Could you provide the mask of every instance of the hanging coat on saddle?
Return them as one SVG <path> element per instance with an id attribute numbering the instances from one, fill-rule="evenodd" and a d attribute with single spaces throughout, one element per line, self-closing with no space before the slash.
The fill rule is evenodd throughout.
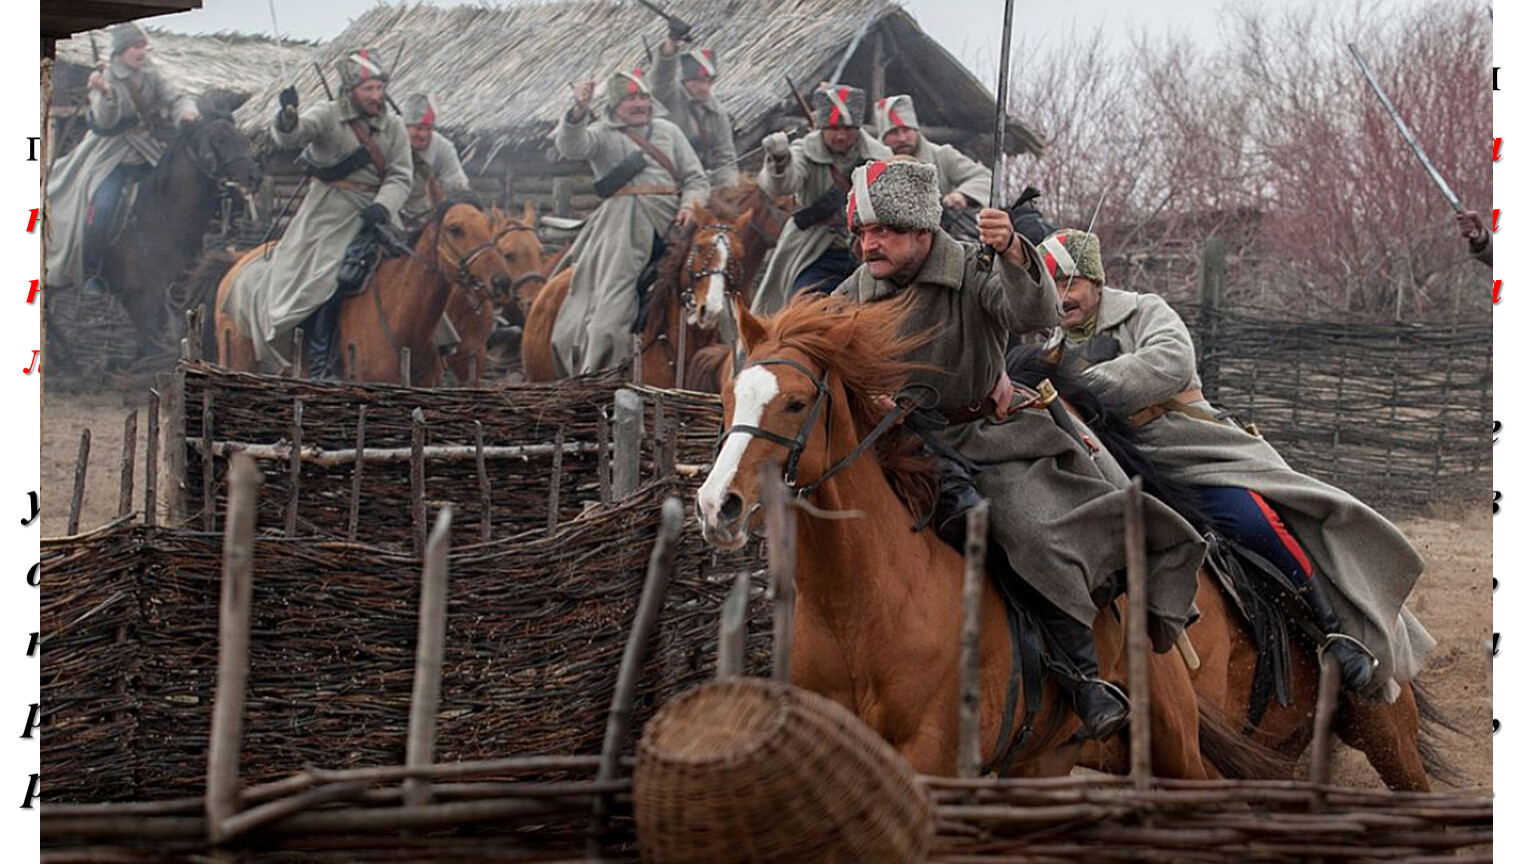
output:
<path id="1" fill-rule="evenodd" d="M 555 146 L 563 159 L 587 159 L 600 185 L 622 164 L 640 168 L 616 189 L 609 190 L 605 200 L 588 219 L 565 261 L 574 267 L 568 294 L 556 320 L 552 340 L 556 372 L 562 377 L 598 371 L 618 364 L 631 354 L 630 332 L 638 313 L 637 281 L 653 250 L 656 236 L 664 237 L 679 208 L 705 203 L 710 192 L 701 164 L 680 130 L 668 120 L 656 119 L 636 133 L 648 140 L 675 168 L 679 179 L 624 132 L 625 126 L 611 119 L 589 126 L 589 114 L 572 123 L 567 111 L 556 132 Z"/>
<path id="2" fill-rule="evenodd" d="M 1115 573 L 1126 566 L 1122 517 L 1127 479 L 1104 449 L 1091 456 L 1041 409 L 1021 409 L 999 422 L 987 419 L 952 423 L 933 435 L 980 468 L 975 477 L 978 491 L 991 502 L 990 537 L 1004 549 L 1013 570 L 1075 620 L 1090 628 Z M 977 272 L 979 247 L 935 232 L 931 252 L 911 285 L 904 289 L 872 277 L 864 266 L 835 290 L 837 294 L 867 304 L 914 292 L 915 306 L 907 317 L 908 329 L 938 328 L 933 340 L 906 358 L 930 366 L 913 372 L 910 383 L 929 386 L 940 399 L 936 413 L 947 414 L 983 404 L 1005 368 L 1003 353 L 1008 336 L 1048 327 L 1059 321 L 1059 303 L 1051 280 L 1037 278 L 998 255 L 989 275 Z M 1196 575 L 1204 554 L 1204 544 L 1191 525 L 1159 501 L 1145 499 L 1145 515 L 1151 633 L 1157 650 L 1168 650 L 1185 627 L 1197 585 Z M 1036 273 L 1047 273 L 1032 245 L 1023 244 Z"/>
<path id="3" fill-rule="evenodd" d="M 120 165 L 157 165 L 166 147 L 152 135 L 151 129 L 165 121 L 165 115 L 176 118 L 195 110 L 195 100 L 165 79 L 147 58 L 141 69 L 133 70 L 117 56 L 102 73 L 111 88 L 111 96 L 90 88 L 88 111 L 89 128 L 79 145 L 56 161 L 49 175 L 46 281 L 49 286 L 76 286 L 82 284 L 86 219 L 97 190 L 110 173 Z"/>
<path id="4" fill-rule="evenodd" d="M 739 175 L 732 119 L 715 95 L 704 101 L 695 100 L 683 87 L 680 52 L 667 53 L 662 47 L 656 55 L 651 79 L 655 97 L 667 110 L 669 120 L 679 128 L 697 153 L 712 188 L 723 188 L 738 184 Z"/>
<path id="5" fill-rule="evenodd" d="M 412 188 L 412 161 L 406 126 L 398 115 L 386 113 L 373 118 L 363 115 L 354 106 L 348 94 L 306 109 L 291 132 L 282 132 L 274 123 L 271 134 L 279 147 L 304 147 L 303 157 L 315 175 L 294 218 L 268 255 L 254 256 L 236 276 L 224 312 L 235 317 L 254 340 L 258 360 L 279 369 L 287 367 L 292 331 L 338 290 L 337 277 L 347 246 L 359 232 L 361 211 L 374 202 L 383 205 L 394 220 Z M 351 121 L 363 122 L 379 152 L 376 159 L 352 127 Z"/>
<path id="6" fill-rule="evenodd" d="M 865 132 L 859 131 L 857 142 L 846 155 L 836 154 L 825 145 L 820 132 L 816 131 L 792 144 L 789 158 L 781 172 L 774 170 L 774 160 L 767 158 L 757 182 L 770 198 L 793 194 L 796 213 L 787 222 L 767 265 L 750 311 L 758 315 L 769 315 L 781 310 L 790 301 L 795 278 L 829 249 L 848 249 L 844 192 L 849 189 L 852 170 L 862 161 L 893 158 L 892 152 Z M 811 204 L 824 211 L 825 217 L 801 228 L 802 215 Z M 843 193 L 838 203 L 825 198 L 833 189 Z"/>
<path id="7" fill-rule="evenodd" d="M 1274 507 L 1334 589 L 1330 594 L 1345 632 L 1361 640 L 1379 661 L 1374 692 L 1391 702 L 1421 668 L 1435 641 L 1403 605 L 1425 565 L 1403 533 L 1378 513 L 1345 491 L 1293 470 L 1266 440 L 1250 434 L 1231 420 L 1209 420 L 1218 412 L 1202 395 L 1193 345 L 1184 322 L 1161 297 L 1103 287 L 1095 334 L 1118 339 L 1119 355 L 1085 369 L 1084 379 L 1110 409 L 1129 416 L 1140 424 L 1141 445 L 1148 456 L 1173 479 L 1200 486 L 1228 486 L 1250 489 L 1262 495 Z M 1064 337 L 1056 331 L 1051 347 Z"/>

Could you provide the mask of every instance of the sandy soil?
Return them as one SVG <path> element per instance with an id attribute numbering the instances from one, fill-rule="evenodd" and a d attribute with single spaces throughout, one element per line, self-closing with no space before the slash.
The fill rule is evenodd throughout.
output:
<path id="1" fill-rule="evenodd" d="M 1421 679 L 1451 722 L 1471 734 L 1447 734 L 1440 747 L 1464 776 L 1466 790 L 1489 795 L 1492 776 L 1488 663 L 1481 644 L 1491 633 L 1491 557 L 1492 519 L 1488 506 L 1443 506 L 1435 513 L 1401 519 L 1398 523 L 1429 564 L 1411 599 L 1411 609 L 1440 642 Z M 43 536 L 60 536 L 65 530 L 81 429 L 90 428 L 93 436 L 80 529 L 99 527 L 117 516 L 123 420 L 130 409 L 140 408 L 133 510 L 142 510 L 147 390 L 137 386 L 128 390 L 91 393 L 50 393 L 45 400 L 41 473 Z M 1335 762 L 1338 781 L 1349 785 L 1382 786 L 1361 754 L 1339 746 Z"/>

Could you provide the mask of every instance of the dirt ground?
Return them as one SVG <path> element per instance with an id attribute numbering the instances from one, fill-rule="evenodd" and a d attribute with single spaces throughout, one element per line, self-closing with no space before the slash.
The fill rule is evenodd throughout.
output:
<path id="1" fill-rule="evenodd" d="M 1397 523 L 1429 563 L 1409 603 L 1413 611 L 1440 642 L 1421 680 L 1450 721 L 1470 735 L 1447 734 L 1439 746 L 1465 778 L 1464 791 L 1490 795 L 1492 775 L 1488 662 L 1481 644 L 1491 633 L 1491 561 L 1492 519 L 1488 506 L 1453 505 L 1427 515 L 1402 518 Z M 117 516 L 123 422 L 129 410 L 140 408 L 133 510 L 143 507 L 147 389 L 138 387 L 94 393 L 50 393 L 45 397 L 41 468 L 43 537 L 64 535 L 81 429 L 92 430 L 91 454 L 81 518 L 81 531 L 104 525 Z M 1382 786 L 1362 755 L 1338 745 L 1335 763 L 1338 782 L 1356 786 Z"/>

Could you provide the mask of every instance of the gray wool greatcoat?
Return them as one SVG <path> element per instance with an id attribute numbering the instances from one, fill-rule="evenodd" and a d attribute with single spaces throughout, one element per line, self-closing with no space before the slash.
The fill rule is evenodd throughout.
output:
<path id="1" fill-rule="evenodd" d="M 266 367 L 287 368 L 292 331 L 334 294 L 345 249 L 361 228 L 360 213 L 373 202 L 383 205 L 395 220 L 412 187 L 412 161 L 406 126 L 398 115 L 386 112 L 374 118 L 360 115 L 347 93 L 335 100 L 323 102 L 304 110 L 292 131 L 282 132 L 274 121 L 270 132 L 279 147 L 290 148 L 304 147 L 303 158 L 315 167 L 337 164 L 362 145 L 347 121 L 360 116 L 368 125 L 371 135 L 386 159 L 382 173 L 369 161 L 336 184 L 313 179 L 295 216 L 268 256 L 255 256 L 236 276 L 224 309 L 235 317 L 253 337 L 258 358 Z"/>
<path id="2" fill-rule="evenodd" d="M 1099 611 L 1092 595 L 1125 566 L 1122 514 L 1128 479 L 1104 449 L 1090 456 L 1042 410 L 1024 408 L 1000 422 L 984 419 L 939 430 L 935 437 L 978 465 L 977 490 L 991 501 L 990 536 L 1004 548 L 1014 571 L 1078 622 L 1089 627 Z M 1003 372 L 1006 337 L 1048 327 L 1059 321 L 1059 303 L 1053 284 L 998 256 L 990 274 L 977 272 L 978 245 L 960 242 L 939 231 L 933 235 L 931 252 L 912 284 L 904 288 L 872 277 L 864 266 L 836 289 L 836 294 L 862 303 L 880 302 L 911 292 L 915 296 L 906 329 L 938 328 L 934 339 L 906 358 L 929 366 L 912 373 L 910 384 L 928 387 L 939 397 L 939 413 L 982 402 Z M 1149 567 L 1151 631 L 1157 650 L 1168 650 L 1186 625 L 1205 545 L 1190 524 L 1160 502 L 1148 498 L 1145 509 Z M 1032 245 L 1022 241 L 1035 273 L 1046 273 Z"/>
<path id="3" fill-rule="evenodd" d="M 433 131 L 429 144 L 422 151 L 412 151 L 412 186 L 410 194 L 400 211 L 401 219 L 408 225 L 421 223 L 432 213 L 428 192 L 428 181 L 434 179 L 441 193 L 449 199 L 469 193 L 471 188 L 456 148 L 442 133 Z"/>
<path id="4" fill-rule="evenodd" d="M 819 130 L 792 144 L 789 158 L 781 171 L 774 170 L 775 161 L 767 157 L 757 180 L 761 188 L 771 198 L 793 194 L 795 208 L 804 208 L 836 185 L 831 170 L 833 164 L 849 180 L 855 165 L 864 160 L 892 159 L 892 151 L 860 129 L 857 142 L 845 155 L 835 154 L 825 145 Z M 802 230 L 790 219 L 786 224 L 772 253 L 752 304 L 751 311 L 759 315 L 773 314 L 785 307 L 791 298 L 793 280 L 807 267 L 832 247 L 848 248 L 844 211 L 830 223 L 813 225 Z"/>
<path id="5" fill-rule="evenodd" d="M 638 315 L 637 281 L 651 254 L 655 236 L 665 236 L 680 207 L 706 203 L 710 188 L 697 156 L 677 125 L 657 117 L 640 133 L 669 158 L 682 176 L 680 184 L 651 157 L 645 156 L 644 167 L 626 187 L 604 201 L 588 219 L 566 259 L 574 268 L 567 297 L 557 316 L 552 338 L 555 369 L 560 377 L 589 373 L 616 365 L 631 355 L 630 331 Z M 589 126 L 589 114 L 572 123 L 567 111 L 556 130 L 555 144 L 561 158 L 587 160 L 595 177 L 603 177 L 630 153 L 640 152 L 641 147 L 621 132 L 624 126 L 611 118 Z M 628 190 L 672 190 L 642 194 L 627 194 Z"/>
<path id="6" fill-rule="evenodd" d="M 1424 568 L 1424 562 L 1398 528 L 1345 491 L 1293 470 L 1267 441 L 1248 433 L 1232 421 L 1210 421 L 1171 411 L 1141 427 L 1141 443 L 1148 457 L 1175 479 L 1201 486 L 1229 486 L 1251 489 L 1266 498 L 1275 508 L 1332 587 L 1333 604 L 1346 632 L 1362 641 L 1379 660 L 1374 694 L 1393 702 L 1401 684 L 1412 679 L 1436 642 L 1403 605 Z M 1191 336 L 1177 313 L 1160 297 L 1103 287 L 1096 332 L 1117 338 L 1121 354 L 1085 370 L 1085 380 L 1111 410 L 1130 413 L 1161 403 L 1184 391 L 1201 388 Z M 1218 413 L 1205 399 L 1189 404 L 1210 415 Z M 1051 346 L 1063 337 L 1057 331 Z"/>
<path id="7" fill-rule="evenodd" d="M 704 102 L 693 99 L 683 86 L 679 53 L 667 53 L 663 47 L 657 52 L 652 76 L 654 96 L 666 109 L 670 121 L 678 126 L 694 148 L 713 188 L 731 187 L 738 183 L 739 175 L 732 120 L 715 95 Z"/>
<path id="8" fill-rule="evenodd" d="M 969 158 L 951 145 L 935 145 L 922 135 L 914 157 L 925 163 L 935 165 L 938 170 L 939 193 L 944 196 L 954 191 L 960 192 L 977 204 L 988 205 L 992 175 L 991 170 Z"/>
<path id="9" fill-rule="evenodd" d="M 83 250 L 86 216 L 98 187 L 114 169 L 123 164 L 157 165 L 166 147 L 152 135 L 150 129 L 164 111 L 175 117 L 195 108 L 195 100 L 165 79 L 147 58 L 140 70 L 132 70 L 118 56 L 102 73 L 111 88 L 111 97 L 91 88 L 88 94 L 88 110 L 92 128 L 75 148 L 59 159 L 50 172 L 48 187 L 47 285 L 76 286 L 83 283 Z M 124 130 L 108 135 L 98 130 Z M 139 116 L 140 107 L 149 116 Z"/>

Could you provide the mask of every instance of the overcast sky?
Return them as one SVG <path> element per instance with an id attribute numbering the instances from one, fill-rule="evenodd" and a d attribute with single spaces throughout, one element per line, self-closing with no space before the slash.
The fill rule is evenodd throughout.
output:
<path id="1" fill-rule="evenodd" d="M 1168 32 L 1184 34 L 1205 45 L 1217 42 L 1220 12 L 1228 3 L 1251 3 L 1269 9 L 1299 9 L 1323 4 L 1335 6 L 1335 0 L 1098 0 L 1041 3 L 1036 0 L 1014 0 L 1014 33 L 1031 41 L 1077 28 L 1085 32 L 1102 25 L 1111 45 L 1126 45 L 1130 34 L 1146 29 L 1155 34 Z M 928 33 L 985 79 L 992 77 L 998 52 L 1003 0 L 895 0 L 905 6 Z M 373 0 L 273 0 L 283 36 L 327 40 L 339 34 L 353 18 L 378 4 Z M 195 33 L 228 30 L 269 33 L 272 27 L 268 0 L 205 0 L 201 10 L 154 18 L 151 23 L 180 32 Z M 1425 5 L 1429 0 L 1380 0 L 1381 11 Z M 438 5 L 456 5 L 452 0 L 431 0 Z"/>

